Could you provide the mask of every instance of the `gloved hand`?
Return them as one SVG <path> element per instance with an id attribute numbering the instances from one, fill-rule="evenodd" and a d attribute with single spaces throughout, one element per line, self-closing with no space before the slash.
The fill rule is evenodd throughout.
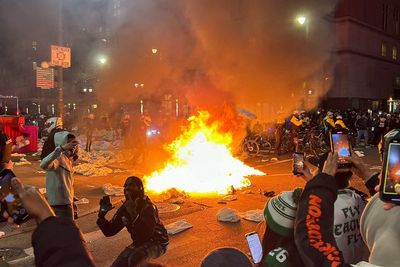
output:
<path id="1" fill-rule="evenodd" d="M 114 208 L 111 203 L 110 198 L 110 196 L 104 196 L 100 201 L 100 207 L 98 217 L 100 218 L 104 218 L 107 213 Z"/>

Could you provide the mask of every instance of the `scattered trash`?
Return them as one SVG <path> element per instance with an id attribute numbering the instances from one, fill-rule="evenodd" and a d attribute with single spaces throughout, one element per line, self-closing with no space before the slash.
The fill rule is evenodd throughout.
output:
<path id="1" fill-rule="evenodd" d="M 116 196 L 123 196 L 124 194 L 124 188 L 120 186 L 113 186 L 113 185 L 109 183 L 102 185 L 102 188 L 105 194 L 111 196 L 115 195 Z"/>
<path id="2" fill-rule="evenodd" d="M 275 196 L 275 192 L 273 191 L 265 191 L 263 192 L 264 196 L 268 197 L 272 197 Z"/>
<path id="3" fill-rule="evenodd" d="M 1 231 L 0 232 L 0 238 L 4 236 L 5 236 L 5 232 Z"/>
<path id="4" fill-rule="evenodd" d="M 272 157 L 270 161 L 278 161 L 278 158 L 274 157 L 273 159 Z"/>
<path id="5" fill-rule="evenodd" d="M 17 166 L 28 165 L 32 165 L 32 163 L 26 160 L 27 161 L 23 161 L 15 162 L 14 165 Z"/>
<path id="6" fill-rule="evenodd" d="M 243 194 L 252 194 L 252 191 L 250 190 L 247 190 L 243 191 Z"/>
<path id="7" fill-rule="evenodd" d="M 227 204 L 227 202 L 222 200 L 221 200 L 216 203 L 220 204 Z"/>
<path id="8" fill-rule="evenodd" d="M 244 219 L 249 221 L 256 222 L 261 222 L 264 218 L 263 210 L 257 209 L 255 210 L 251 210 L 244 212 L 239 213 L 239 216 Z"/>
<path id="9" fill-rule="evenodd" d="M 189 229 L 193 227 L 190 223 L 185 220 L 180 220 L 173 223 L 166 225 L 165 226 L 166 229 L 169 235 L 174 235 Z"/>
<path id="10" fill-rule="evenodd" d="M 39 170 L 35 172 L 38 174 L 45 174 L 46 172 L 47 171 Z"/>
<path id="11" fill-rule="evenodd" d="M 47 190 L 46 192 L 46 188 L 39 188 L 38 191 L 42 194 L 46 194 Z"/>
<path id="12" fill-rule="evenodd" d="M 74 169 L 76 173 L 86 176 L 106 176 L 114 172 L 113 171 L 113 170 L 109 168 L 105 167 L 102 167 L 95 164 L 85 163 L 76 165 Z"/>
<path id="13" fill-rule="evenodd" d="M 175 199 L 170 199 L 170 203 L 175 204 L 183 204 L 184 203 L 184 199 L 182 198 L 173 198 Z"/>
<path id="14" fill-rule="evenodd" d="M 82 198 L 77 201 L 74 201 L 74 203 L 78 205 L 83 204 L 89 204 L 89 200 L 86 198 Z"/>
<path id="15" fill-rule="evenodd" d="M 21 160 L 19 161 L 24 162 L 30 162 L 28 160 L 23 157 L 19 159 Z"/>
<path id="16" fill-rule="evenodd" d="M 115 169 L 114 168 L 113 173 L 123 173 L 127 171 L 119 169 Z"/>
<path id="17" fill-rule="evenodd" d="M 233 201 L 237 200 L 237 196 L 235 195 L 228 195 L 222 198 L 224 199 L 221 200 L 226 201 Z"/>
<path id="18" fill-rule="evenodd" d="M 160 214 L 172 212 L 178 211 L 180 208 L 180 206 L 175 204 L 167 203 L 157 203 L 156 205 L 158 210 Z"/>
<path id="19" fill-rule="evenodd" d="M 31 155 L 35 157 L 37 156 L 40 156 L 41 154 L 41 152 L 37 152 L 33 154 Z"/>
<path id="20" fill-rule="evenodd" d="M 26 157 L 26 154 L 13 153 L 12 152 L 11 157 Z"/>
<path id="21" fill-rule="evenodd" d="M 230 222 L 235 223 L 240 221 L 240 217 L 235 210 L 228 208 L 223 208 L 218 211 L 217 216 L 218 221 L 225 222 Z"/>
<path id="22" fill-rule="evenodd" d="M 363 151 L 357 151 L 357 150 L 353 152 L 359 157 L 364 157 L 365 155 Z"/>

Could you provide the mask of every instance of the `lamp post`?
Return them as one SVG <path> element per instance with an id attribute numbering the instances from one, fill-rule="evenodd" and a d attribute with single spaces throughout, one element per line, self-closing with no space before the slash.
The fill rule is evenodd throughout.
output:
<path id="1" fill-rule="evenodd" d="M 306 35 L 306 40 L 308 40 L 309 32 L 309 18 L 305 17 L 307 16 L 301 15 L 297 17 L 296 16 L 296 21 L 300 26 L 304 26 L 305 27 Z"/>

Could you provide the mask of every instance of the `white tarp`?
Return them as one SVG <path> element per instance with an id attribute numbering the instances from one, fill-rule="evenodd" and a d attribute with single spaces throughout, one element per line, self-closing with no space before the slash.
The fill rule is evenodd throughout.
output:
<path id="1" fill-rule="evenodd" d="M 166 229 L 169 235 L 174 235 L 184 231 L 193 227 L 190 223 L 185 220 L 180 220 L 173 223 L 166 225 L 165 226 Z"/>

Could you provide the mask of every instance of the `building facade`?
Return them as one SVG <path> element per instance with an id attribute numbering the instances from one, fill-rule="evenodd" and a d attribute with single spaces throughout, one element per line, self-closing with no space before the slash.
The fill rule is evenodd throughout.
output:
<path id="1" fill-rule="evenodd" d="M 385 110 L 389 109 L 388 102 L 392 99 L 400 99 L 400 0 L 340 0 L 334 13 L 333 24 L 337 39 L 337 44 L 332 85 L 324 104 L 330 108 L 343 108 L 380 109 Z"/>

